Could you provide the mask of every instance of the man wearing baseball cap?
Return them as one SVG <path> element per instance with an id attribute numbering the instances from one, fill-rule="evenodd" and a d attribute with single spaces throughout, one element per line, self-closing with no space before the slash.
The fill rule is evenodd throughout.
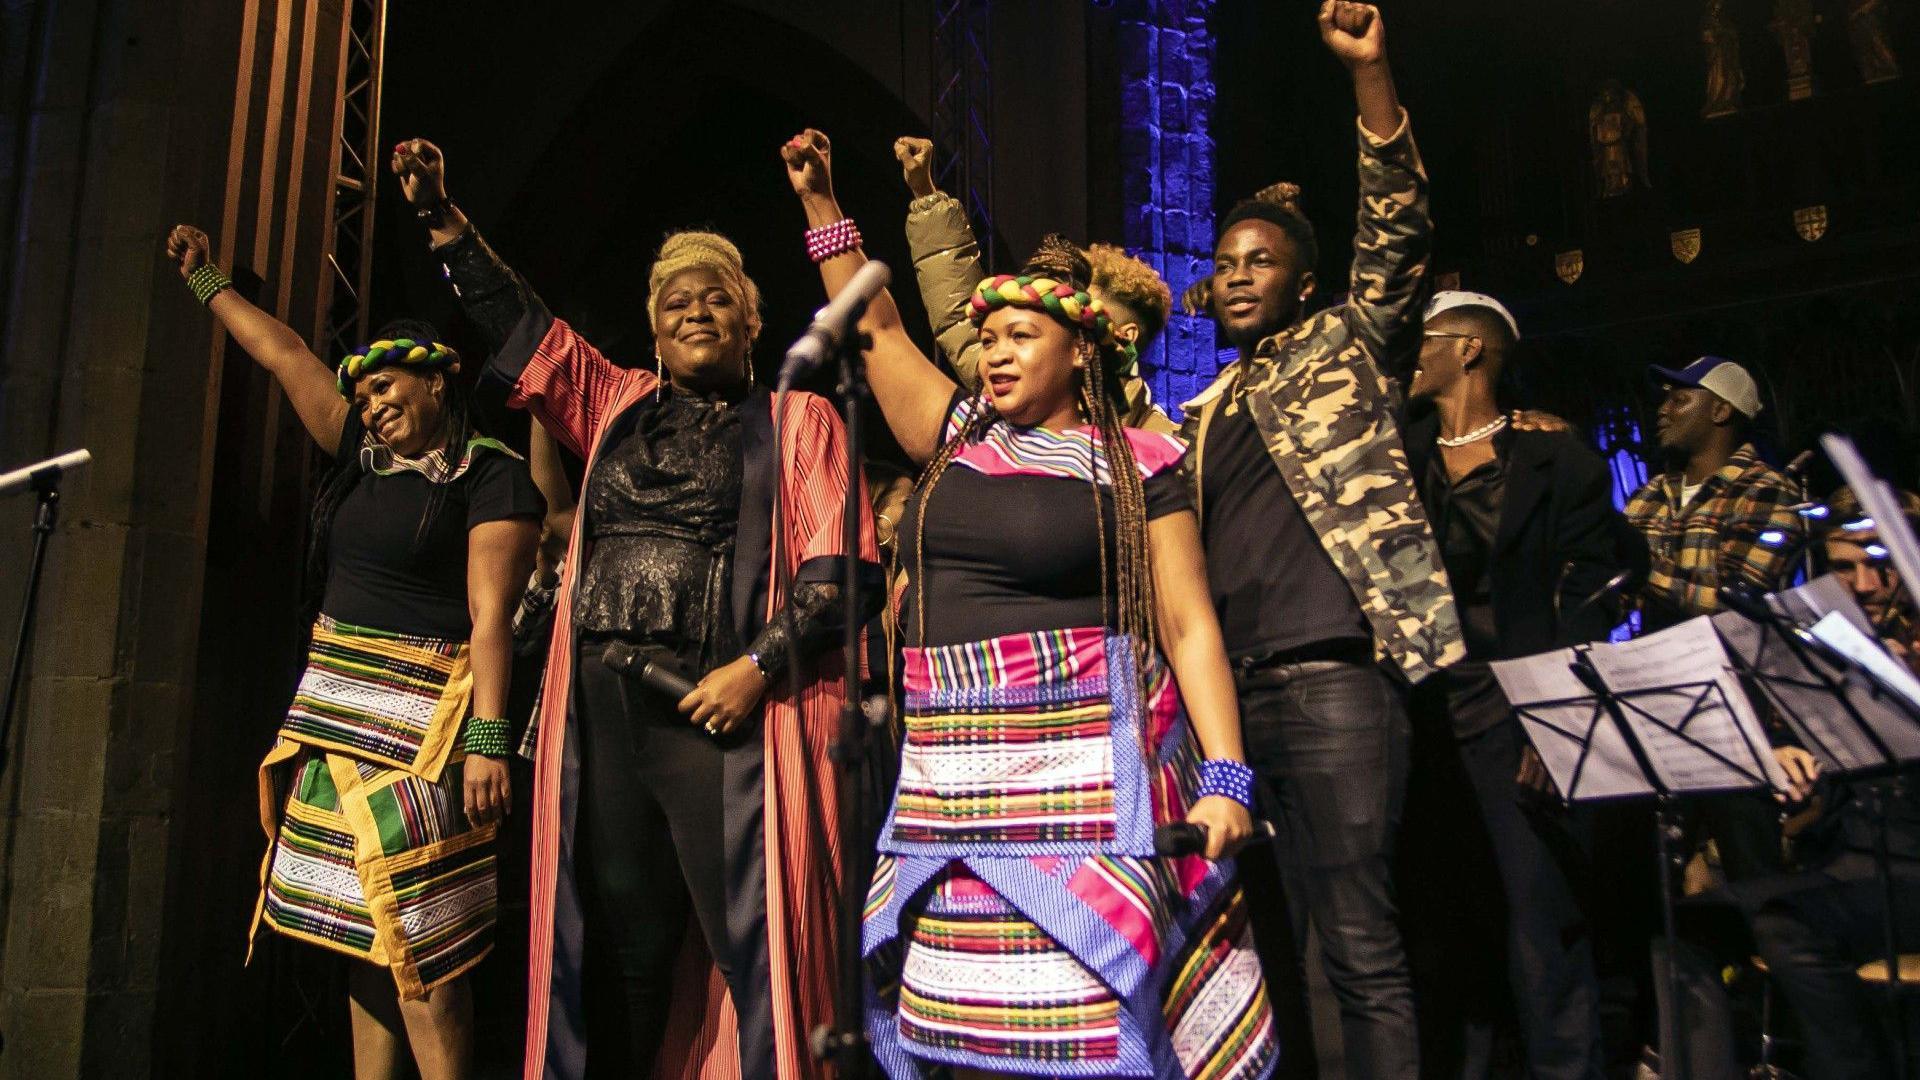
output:
<path id="1" fill-rule="evenodd" d="M 1648 539 L 1653 567 L 1641 596 L 1645 630 L 1658 629 L 1720 608 L 1718 588 L 1741 581 L 1770 591 L 1785 585 L 1791 576 L 1793 556 L 1806 541 L 1804 525 L 1794 508 L 1799 494 L 1786 476 L 1761 461 L 1747 435 L 1762 409 L 1758 387 L 1751 375 L 1737 362 L 1707 355 L 1679 369 L 1651 365 L 1650 374 L 1666 393 L 1656 415 L 1658 446 L 1680 464 L 1678 469 L 1652 479 L 1627 504 L 1626 515 Z"/>
<path id="2" fill-rule="evenodd" d="M 1645 632 L 1720 610 L 1719 587 L 1740 583 L 1771 591 L 1789 584 L 1795 556 L 1807 539 L 1796 488 L 1786 476 L 1761 461 L 1748 435 L 1762 408 L 1758 387 L 1748 371 L 1733 361 L 1706 355 L 1681 368 L 1649 367 L 1650 375 L 1665 393 L 1657 413 L 1657 444 L 1679 467 L 1653 478 L 1628 501 L 1625 515 L 1648 539 L 1651 570 L 1637 597 Z M 1693 1077 L 1714 1076 L 1712 1063 L 1733 1060 L 1731 1026 L 1713 952 L 1704 942 L 1685 932 L 1670 958 L 1663 939 L 1653 940 L 1662 1056 L 1686 1055 Z M 1777 806 L 1763 794 L 1738 793 L 1695 800 L 1687 816 L 1691 842 L 1713 839 L 1726 880 L 1736 882 L 1780 872 L 1782 865 Z M 1664 969 L 1670 961 L 1678 970 L 1683 999 L 1691 1002 L 1684 1026 L 1664 993 Z"/>

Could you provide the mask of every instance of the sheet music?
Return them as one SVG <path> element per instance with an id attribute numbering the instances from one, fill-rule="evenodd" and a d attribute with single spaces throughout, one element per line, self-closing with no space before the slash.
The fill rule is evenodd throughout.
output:
<path id="1" fill-rule="evenodd" d="M 1885 767 L 1889 752 L 1897 761 L 1920 761 L 1920 723 L 1857 671 L 1810 653 L 1810 646 L 1792 647 L 1776 627 L 1764 628 L 1732 611 L 1714 616 L 1715 625 L 1730 653 L 1755 672 L 1757 687 L 1826 771 L 1851 772 Z M 1831 616 L 1852 629 L 1862 643 L 1871 642 L 1872 623 L 1839 577 L 1827 575 L 1799 587 L 1769 596 L 1768 603 L 1776 612 L 1809 626 Z M 1812 670 L 1801 660 L 1801 653 L 1810 655 Z M 1861 722 L 1871 728 L 1872 736 L 1860 729 Z"/>
<path id="2" fill-rule="evenodd" d="M 1490 667 L 1528 736 L 1560 791 L 1571 801 L 1651 794 L 1653 790 L 1620 732 L 1589 687 L 1573 671 L 1574 650 L 1564 648 L 1550 653 L 1491 663 Z"/>
<path id="3" fill-rule="evenodd" d="M 1881 684 L 1899 693 L 1916 706 L 1920 706 L 1920 681 L 1905 664 L 1897 660 L 1884 650 L 1877 640 L 1863 633 L 1839 613 L 1835 612 L 1825 616 L 1810 629 L 1814 637 L 1872 673 Z"/>
<path id="4" fill-rule="evenodd" d="M 1618 700 L 1624 716 L 1665 787 L 1673 793 L 1737 790 L 1766 786 L 1787 791 L 1788 781 L 1774 758 L 1758 718 L 1729 666 L 1729 659 L 1711 620 L 1702 615 L 1674 627 L 1621 644 L 1595 645 L 1587 653 L 1589 661 Z"/>

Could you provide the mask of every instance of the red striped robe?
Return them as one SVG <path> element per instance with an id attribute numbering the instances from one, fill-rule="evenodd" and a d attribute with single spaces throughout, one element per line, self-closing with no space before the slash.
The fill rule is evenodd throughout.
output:
<path id="1" fill-rule="evenodd" d="M 763 722 L 767 920 L 777 1072 L 784 1078 L 822 1075 L 806 1046 L 810 1030 L 831 1018 L 837 939 L 836 917 L 841 857 L 833 825 L 837 818 L 836 778 L 827 754 L 845 692 L 838 651 L 814 665 L 815 680 L 767 697 Z M 562 840 L 562 771 L 574 654 L 570 613 L 575 585 L 586 558 L 582 514 L 576 516 L 550 643 L 535 762 L 528 1022 L 524 1074 L 530 1080 L 542 1077 L 546 1066 Z M 590 472 L 604 431 L 617 417 L 652 393 L 658 381 L 650 371 L 619 368 L 557 318 L 517 377 L 508 404 L 529 409 L 558 441 L 587 460 Z M 780 481 L 788 527 L 779 549 L 789 575 L 810 560 L 843 555 L 841 518 L 847 484 L 844 427 L 830 403 L 814 394 L 790 393 L 784 402 Z M 718 1079 L 738 1076 L 733 1013 L 726 986 L 694 934 L 682 961 L 659 1075 Z M 878 563 L 870 507 L 862 488 L 861 558 Z M 779 601 L 770 595 L 768 618 Z"/>

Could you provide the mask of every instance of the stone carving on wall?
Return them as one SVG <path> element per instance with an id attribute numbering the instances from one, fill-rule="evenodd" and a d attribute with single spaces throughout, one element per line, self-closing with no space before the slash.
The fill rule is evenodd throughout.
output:
<path id="1" fill-rule="evenodd" d="M 1724 0 L 1706 0 L 1700 27 L 1700 36 L 1706 59 L 1706 79 L 1701 115 L 1708 119 L 1733 114 L 1738 110 L 1745 85 L 1738 28 L 1724 9 Z"/>
<path id="2" fill-rule="evenodd" d="M 1651 187 L 1648 163 L 1646 117 L 1640 99 L 1617 80 L 1607 80 L 1601 86 L 1589 109 L 1589 139 L 1596 189 L 1601 198 L 1610 198 L 1626 194 L 1637 183 L 1643 187 Z"/>
<path id="3" fill-rule="evenodd" d="M 1780 44 L 1787 71 L 1788 100 L 1803 100 L 1812 96 L 1814 89 L 1812 66 L 1812 44 L 1816 21 L 1811 0 L 1775 0 L 1773 17 L 1769 25 Z"/>
<path id="4" fill-rule="evenodd" d="M 1887 16 L 1885 0 L 1848 0 L 1846 7 L 1847 36 L 1863 81 L 1867 84 L 1883 83 L 1900 77 L 1900 68 L 1889 41 L 1886 25 Z"/>

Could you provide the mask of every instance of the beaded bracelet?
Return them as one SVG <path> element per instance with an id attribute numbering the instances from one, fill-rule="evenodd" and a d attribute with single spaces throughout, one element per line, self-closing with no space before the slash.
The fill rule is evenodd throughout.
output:
<path id="1" fill-rule="evenodd" d="M 1221 796 L 1228 798 L 1251 810 L 1253 802 L 1254 772 L 1246 763 L 1230 759 L 1208 759 L 1201 763 L 1201 781 L 1197 797 Z"/>
<path id="2" fill-rule="evenodd" d="M 187 279 L 189 287 L 196 299 L 204 305 L 208 305 L 217 294 L 232 287 L 232 280 L 215 265 L 208 263 L 194 270 Z"/>
<path id="3" fill-rule="evenodd" d="M 509 738 L 510 722 L 505 718 L 488 718 L 476 716 L 467 719 L 461 737 L 462 749 L 469 755 L 475 754 L 493 757 L 505 757 L 511 753 Z"/>
<path id="4" fill-rule="evenodd" d="M 852 218 L 844 218 L 821 227 L 807 230 L 805 235 L 808 257 L 817 264 L 833 257 L 860 249 L 862 245 L 861 233 Z"/>

